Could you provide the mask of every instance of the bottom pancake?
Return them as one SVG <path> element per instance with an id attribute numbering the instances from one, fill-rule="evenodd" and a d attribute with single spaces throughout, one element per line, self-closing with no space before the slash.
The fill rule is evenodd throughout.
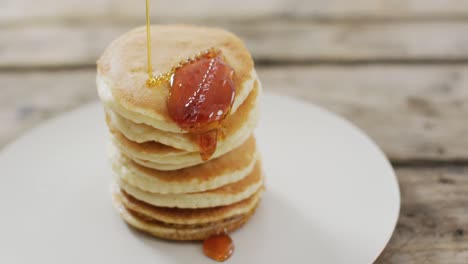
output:
<path id="1" fill-rule="evenodd" d="M 247 222 L 254 213 L 258 205 L 258 201 L 251 210 L 243 214 L 230 217 L 226 219 L 208 223 L 188 225 L 170 224 L 151 219 L 147 216 L 141 214 L 127 209 L 122 202 L 123 196 L 119 192 L 115 192 L 113 201 L 121 216 L 127 224 L 139 230 L 160 238 L 172 240 L 203 240 L 209 237 L 209 236 L 223 232 L 229 233 L 237 229 Z"/>

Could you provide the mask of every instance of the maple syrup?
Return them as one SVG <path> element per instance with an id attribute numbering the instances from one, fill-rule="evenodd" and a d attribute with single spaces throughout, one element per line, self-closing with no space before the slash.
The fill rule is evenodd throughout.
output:
<path id="1" fill-rule="evenodd" d="M 146 0 L 146 25 L 147 45 L 147 68 L 148 78 L 146 82 L 148 86 L 153 86 L 157 84 L 157 82 L 156 77 L 155 79 L 153 75 L 152 60 L 151 36 L 150 29 L 151 29 L 150 24 L 150 13 L 149 15 L 150 5 L 149 0 Z"/>
<path id="2" fill-rule="evenodd" d="M 212 130 L 204 133 L 198 134 L 195 135 L 195 137 L 199 146 L 201 150 L 200 154 L 202 159 L 203 160 L 207 160 L 213 155 L 216 150 L 218 135 L 218 129 L 214 129 Z"/>
<path id="3" fill-rule="evenodd" d="M 199 58 L 189 60 L 188 62 L 174 69 L 174 73 L 171 77 L 171 89 L 167 104 L 169 113 L 172 119 L 182 128 L 194 134 L 200 149 L 202 160 L 208 160 L 216 150 L 218 132 L 220 125 L 231 109 L 235 95 L 235 87 L 233 79 L 234 72 L 233 68 L 226 64 L 222 58 L 220 52 L 210 51 L 202 54 Z"/>
<path id="4" fill-rule="evenodd" d="M 171 82 L 171 89 L 168 101 L 168 110 L 171 117 L 180 127 L 194 134 L 197 142 L 200 148 L 200 155 L 204 161 L 208 160 L 216 150 L 217 145 L 218 133 L 221 122 L 228 114 L 232 106 L 235 95 L 235 88 L 233 79 L 234 69 L 227 65 L 224 61 L 219 51 L 213 48 L 199 53 L 192 57 L 180 62 L 168 72 L 154 78 L 152 64 L 151 33 L 149 9 L 149 0 L 146 0 L 146 22 L 148 78 L 145 84 L 149 87 L 153 87 L 166 82 Z M 224 133 L 219 133 L 222 137 Z"/>
<path id="5" fill-rule="evenodd" d="M 231 238 L 228 234 L 223 233 L 221 234 L 214 235 L 204 240 L 203 247 L 204 254 L 209 257 L 217 261 L 222 262 L 226 260 L 231 257 L 234 251 L 234 246 L 233 242 Z"/>

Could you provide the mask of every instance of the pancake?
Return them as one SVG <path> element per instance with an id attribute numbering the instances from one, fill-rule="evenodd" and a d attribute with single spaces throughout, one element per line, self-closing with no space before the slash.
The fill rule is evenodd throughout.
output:
<path id="1" fill-rule="evenodd" d="M 146 167 L 162 170 L 174 170 L 191 166 L 202 163 L 203 161 L 200 156 L 199 152 L 189 152 L 171 147 L 157 142 L 152 141 L 143 143 L 137 143 L 130 140 L 114 127 L 113 123 L 108 118 L 107 122 L 112 135 L 111 138 L 114 144 L 120 151 L 133 160 Z M 224 140 L 219 140 L 217 148 L 211 158 L 214 159 L 236 148 L 246 141 L 256 126 L 258 118 L 258 111 L 257 100 L 260 87 L 255 89 L 244 103 L 234 115 L 226 122 L 229 127 L 226 131 Z M 234 120 L 238 118 L 244 119 L 245 123 Z"/>
<path id="2" fill-rule="evenodd" d="M 144 124 L 137 124 L 115 112 L 111 110 L 107 110 L 107 123 L 111 130 L 117 131 L 123 134 L 127 140 L 124 139 L 122 143 L 125 144 L 125 141 L 130 141 L 135 143 L 156 142 L 160 143 L 166 146 L 170 146 L 176 149 L 183 150 L 190 152 L 199 152 L 200 148 L 193 135 L 187 134 L 174 133 L 160 130 Z M 224 135 L 224 140 L 218 140 L 218 148 L 225 150 L 218 153 L 218 156 L 223 154 L 232 149 L 233 144 L 235 147 L 235 142 L 242 138 L 245 140 L 255 127 L 258 119 L 258 106 L 259 94 L 261 91 L 261 86 L 259 82 L 256 82 L 255 88 L 241 106 L 235 114 L 229 116 L 222 124 L 221 128 Z M 140 149 L 137 144 L 126 143 L 127 147 L 134 148 L 130 150 L 121 149 L 122 151 L 135 158 L 144 160 L 146 158 L 136 154 L 142 154 L 141 147 Z M 156 163 L 169 163 L 159 159 L 150 159 Z M 177 163 L 182 163 L 179 158 Z M 159 147 L 159 144 L 154 145 Z"/>
<path id="3" fill-rule="evenodd" d="M 191 209 L 170 208 L 164 207 L 156 207 L 140 201 L 120 190 L 117 187 L 113 194 L 119 196 L 120 201 L 125 208 L 130 211 L 136 213 L 144 218 L 154 220 L 168 224 L 187 225 L 197 225 L 220 221 L 239 215 L 246 214 L 256 207 L 263 191 L 262 189 L 250 197 L 246 199 L 231 205 L 207 208 Z"/>
<path id="4" fill-rule="evenodd" d="M 161 82 L 149 88 L 146 83 L 148 77 L 147 68 L 146 27 L 141 27 L 126 33 L 111 43 L 97 63 L 97 86 L 99 96 L 104 106 L 111 139 L 110 156 L 115 182 L 113 201 L 121 216 L 129 225 L 157 237 L 174 240 L 202 240 L 219 232 L 231 232 L 244 224 L 254 213 L 260 201 L 264 183 L 260 158 L 253 133 L 258 120 L 260 95 L 262 90 L 251 55 L 241 40 L 231 33 L 221 29 L 184 25 L 151 26 L 151 33 L 158 37 L 153 39 L 151 45 L 154 52 L 152 56 L 153 76 L 165 74 L 181 62 L 209 49 L 218 49 L 226 64 L 234 69 L 235 95 L 233 105 L 219 128 L 216 150 L 207 162 L 201 159 L 197 136 L 183 129 L 170 117 L 167 105 L 170 89 L 169 82 Z"/>
<path id="5" fill-rule="evenodd" d="M 158 170 L 165 171 L 169 171 L 178 170 L 191 167 L 191 166 L 195 166 L 203 163 L 203 161 L 198 161 L 196 155 L 193 155 L 193 160 L 188 161 L 183 163 L 175 164 L 164 164 L 143 160 L 136 158 L 133 159 L 135 162 L 145 167 Z"/>
<path id="6" fill-rule="evenodd" d="M 169 83 L 164 83 L 157 87 L 147 88 L 146 34 L 145 27 L 139 27 L 123 35 L 111 43 L 97 63 L 97 83 L 99 95 L 105 106 L 136 123 L 144 123 L 161 130 L 177 133 L 186 133 L 169 116 L 167 106 L 167 100 L 169 93 Z M 153 39 L 151 44 L 154 51 L 152 59 L 155 76 L 169 72 L 171 68 L 187 58 L 192 57 L 198 53 L 213 48 L 219 49 L 222 53 L 226 62 L 235 70 L 234 79 L 236 95 L 231 113 L 235 113 L 254 87 L 255 80 L 257 79 L 252 58 L 242 41 L 233 34 L 221 29 L 184 25 L 160 25 L 151 27 L 151 34 L 158 37 Z"/>
<path id="7" fill-rule="evenodd" d="M 164 224 L 163 222 L 153 221 L 143 216 L 131 212 L 123 206 L 120 196 L 114 195 L 114 206 L 116 207 L 124 221 L 131 226 L 139 230 L 159 238 L 174 240 L 203 240 L 215 234 L 222 232 L 230 233 L 237 229 L 247 222 L 254 213 L 258 203 L 249 212 L 223 220 L 208 223 L 200 225 L 185 225 L 187 226 L 180 225 Z"/>
<path id="8" fill-rule="evenodd" d="M 199 165 L 183 169 L 171 171 L 164 171 L 156 170 L 144 167 L 121 154 L 116 150 L 111 151 L 111 161 L 114 172 L 120 179 L 128 183 L 145 191 L 164 194 L 173 193 L 201 192 L 212 189 L 241 180 L 251 173 L 256 162 L 256 151 L 255 140 L 252 135 L 243 145 L 228 153 L 216 159 L 203 163 Z"/>
<path id="9" fill-rule="evenodd" d="M 139 144 L 129 140 L 118 131 L 110 129 L 112 142 L 119 150 L 121 152 L 143 166 L 150 168 L 167 171 L 168 170 L 175 170 L 192 166 L 206 162 L 202 160 L 199 152 L 189 152 L 170 147 L 157 142 L 147 142 Z M 222 141 L 218 141 L 218 145 L 215 152 L 210 158 L 210 160 L 217 158 L 242 145 L 251 135 L 257 121 L 258 120 L 254 119 L 246 125 L 245 130 L 250 130 L 250 133 L 246 133 L 241 131 Z"/>
<path id="10" fill-rule="evenodd" d="M 155 206 L 166 207 L 189 208 L 201 208 L 221 206 L 236 203 L 249 197 L 258 191 L 263 185 L 263 176 L 261 170 L 261 162 L 257 161 L 254 168 L 250 174 L 241 180 L 236 182 L 225 185 L 216 189 L 201 192 L 174 194 L 163 194 L 147 192 L 140 189 L 117 177 L 115 177 L 117 183 L 125 192 L 139 200 Z"/>

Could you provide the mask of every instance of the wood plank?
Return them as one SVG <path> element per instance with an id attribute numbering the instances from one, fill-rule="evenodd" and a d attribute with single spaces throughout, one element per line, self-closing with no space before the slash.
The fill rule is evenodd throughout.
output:
<path id="1" fill-rule="evenodd" d="M 261 69 L 260 75 L 267 90 L 278 92 L 320 105 L 347 118 L 370 135 L 393 161 L 422 160 L 467 160 L 468 140 L 464 140 L 468 132 L 468 127 L 464 121 L 468 113 L 468 66 L 400 66 L 370 65 L 357 67 L 277 67 Z"/>
<path id="2" fill-rule="evenodd" d="M 275 92 L 294 97 L 322 106 L 347 118 L 370 135 L 383 149 L 388 156 L 395 162 L 446 160 L 447 161 L 468 160 L 468 140 L 465 140 L 468 133 L 468 127 L 465 122 L 468 110 L 468 66 L 394 66 L 370 65 L 347 67 L 324 66 L 318 67 L 259 67 L 258 71 L 266 91 Z M 93 68 L 88 70 L 29 72 L 8 72 L 0 73 L 0 86 L 2 90 L 0 98 L 0 123 L 9 125 L 0 127 L 0 146 L 13 139 L 19 134 L 45 119 L 78 106 L 85 102 L 96 99 Z"/>
<path id="3" fill-rule="evenodd" d="M 196 1 L 186 0 L 180 0 L 175 3 L 171 1 L 153 1 L 153 16 L 164 19 L 176 18 L 189 20 L 202 17 L 207 19 L 220 18 L 236 19 L 280 16 L 318 18 L 389 18 L 412 17 L 443 17 L 464 16 L 468 15 L 468 2 L 463 0 L 356 0 L 352 1 L 346 0 L 311 1 L 291 0 L 287 1 L 277 0 L 235 1 L 200 0 Z M 69 20 L 112 17 L 129 20 L 142 20 L 144 15 L 144 5 L 143 1 L 137 7 L 133 1 L 117 0 L 87 1 L 79 0 L 58 1 L 50 0 L 31 1 L 25 0 L 2 0 L 0 4 L 0 21 L 7 22 L 15 21 L 48 19 L 52 18 Z"/>
<path id="4" fill-rule="evenodd" d="M 259 62 L 272 61 L 305 62 L 341 62 L 372 61 L 468 61 L 468 23 L 461 22 L 405 23 L 378 23 L 370 24 L 350 23 L 329 23 L 317 24 L 305 22 L 290 22 L 284 20 L 250 23 L 234 23 L 216 24 L 231 30 L 243 38 L 255 57 Z M 0 40 L 0 67 L 54 67 L 70 65 L 92 65 L 110 41 L 136 25 L 127 23 L 119 24 L 105 23 L 65 24 L 46 23 L 41 24 L 9 26 L 1 29 Z"/>
<path id="5" fill-rule="evenodd" d="M 97 94 L 94 82 L 95 74 L 93 70 L 84 70 L 86 71 L 56 72 L 42 72 L 14 73 L 0 73 L 0 122 L 7 125 L 0 126 L 0 148 L 31 128 L 48 119 L 73 109 L 86 103 L 97 99 Z"/>
<path id="6" fill-rule="evenodd" d="M 402 204 L 400 216 L 396 230 L 389 244 L 376 263 L 397 264 L 401 263 L 416 264 L 425 263 L 429 264 L 443 263 L 460 264 L 467 263 L 468 257 L 468 237 L 467 233 L 468 223 L 468 167 L 447 167 L 443 168 L 400 168 L 396 170 L 401 188 Z"/>

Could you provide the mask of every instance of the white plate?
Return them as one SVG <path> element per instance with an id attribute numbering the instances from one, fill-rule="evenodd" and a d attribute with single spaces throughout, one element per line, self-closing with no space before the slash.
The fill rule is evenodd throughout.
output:
<path id="1" fill-rule="evenodd" d="M 256 214 L 246 226 L 233 234 L 236 248 L 235 253 L 228 263 L 371 263 L 381 252 L 393 232 L 399 212 L 399 191 L 394 172 L 383 154 L 369 138 L 347 122 L 322 109 L 287 98 L 266 94 L 262 102 L 262 121 L 256 133 L 263 157 L 267 186 L 264 198 Z M 163 241 L 139 234 L 125 225 L 111 205 L 110 192 L 111 171 L 106 160 L 106 131 L 101 105 L 95 103 L 46 123 L 7 147 L 0 155 L 0 263 L 45 263 L 49 264 L 78 263 L 152 263 L 212 263 L 203 255 L 200 243 L 180 243 Z"/>

